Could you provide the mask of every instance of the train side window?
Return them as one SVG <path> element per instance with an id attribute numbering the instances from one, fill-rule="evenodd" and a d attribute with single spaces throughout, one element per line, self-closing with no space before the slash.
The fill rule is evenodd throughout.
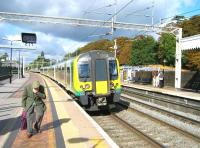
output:
<path id="1" fill-rule="evenodd" d="M 67 83 L 70 84 L 70 67 L 67 67 Z"/>

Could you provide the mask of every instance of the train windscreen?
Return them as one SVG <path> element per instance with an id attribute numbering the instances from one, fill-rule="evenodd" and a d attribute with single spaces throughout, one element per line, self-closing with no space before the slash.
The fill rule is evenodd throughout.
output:
<path id="1" fill-rule="evenodd" d="M 109 63 L 109 67 L 110 79 L 112 80 L 116 80 L 118 76 L 117 67 L 116 60 L 110 60 Z"/>
<path id="2" fill-rule="evenodd" d="M 79 78 L 89 78 L 90 76 L 89 64 L 87 63 L 82 63 L 78 65 L 79 74 Z"/>

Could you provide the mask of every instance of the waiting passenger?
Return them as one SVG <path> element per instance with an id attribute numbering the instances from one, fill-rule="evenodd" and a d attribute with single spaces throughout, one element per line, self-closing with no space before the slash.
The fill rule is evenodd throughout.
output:
<path id="1" fill-rule="evenodd" d="M 156 87 L 156 74 L 154 72 L 153 77 L 153 82 L 152 80 L 153 87 Z"/>
<path id="2" fill-rule="evenodd" d="M 161 73 L 160 71 L 158 75 L 159 79 L 159 86 L 161 89 L 164 85 L 164 76 L 162 70 Z"/>
<path id="3" fill-rule="evenodd" d="M 34 127 L 37 133 L 39 133 L 41 132 L 40 128 L 42 121 L 44 113 L 46 109 L 45 103 L 44 103 L 42 99 L 45 99 L 46 97 L 44 90 L 44 87 L 41 85 L 40 85 L 39 81 L 36 81 L 31 84 L 25 87 L 24 92 L 22 98 L 22 106 L 25 111 L 26 111 L 27 123 L 27 137 L 30 138 L 33 134 L 32 123 L 33 125 L 33 119 L 34 111 L 36 114 L 36 122 L 34 123 Z"/>

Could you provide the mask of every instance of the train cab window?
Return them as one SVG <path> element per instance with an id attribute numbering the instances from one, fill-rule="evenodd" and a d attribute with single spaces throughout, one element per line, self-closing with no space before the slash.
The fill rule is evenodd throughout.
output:
<path id="1" fill-rule="evenodd" d="M 106 60 L 102 59 L 97 59 L 95 62 L 95 75 L 96 81 L 106 81 L 107 79 L 107 67 Z"/>
<path id="2" fill-rule="evenodd" d="M 116 60 L 110 60 L 109 63 L 109 67 L 110 79 L 112 80 L 116 80 L 118 76 L 117 67 Z"/>
<path id="3" fill-rule="evenodd" d="M 78 70 L 80 80 L 82 78 L 90 78 L 90 73 L 89 64 L 87 63 L 82 63 L 78 64 Z"/>

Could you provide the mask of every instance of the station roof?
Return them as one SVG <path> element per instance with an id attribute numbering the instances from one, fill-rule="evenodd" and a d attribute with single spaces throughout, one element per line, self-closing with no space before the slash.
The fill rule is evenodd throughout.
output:
<path id="1" fill-rule="evenodd" d="M 195 50 L 200 49 L 200 34 L 192 36 L 189 37 L 186 37 L 181 39 L 181 49 L 184 50 Z"/>

